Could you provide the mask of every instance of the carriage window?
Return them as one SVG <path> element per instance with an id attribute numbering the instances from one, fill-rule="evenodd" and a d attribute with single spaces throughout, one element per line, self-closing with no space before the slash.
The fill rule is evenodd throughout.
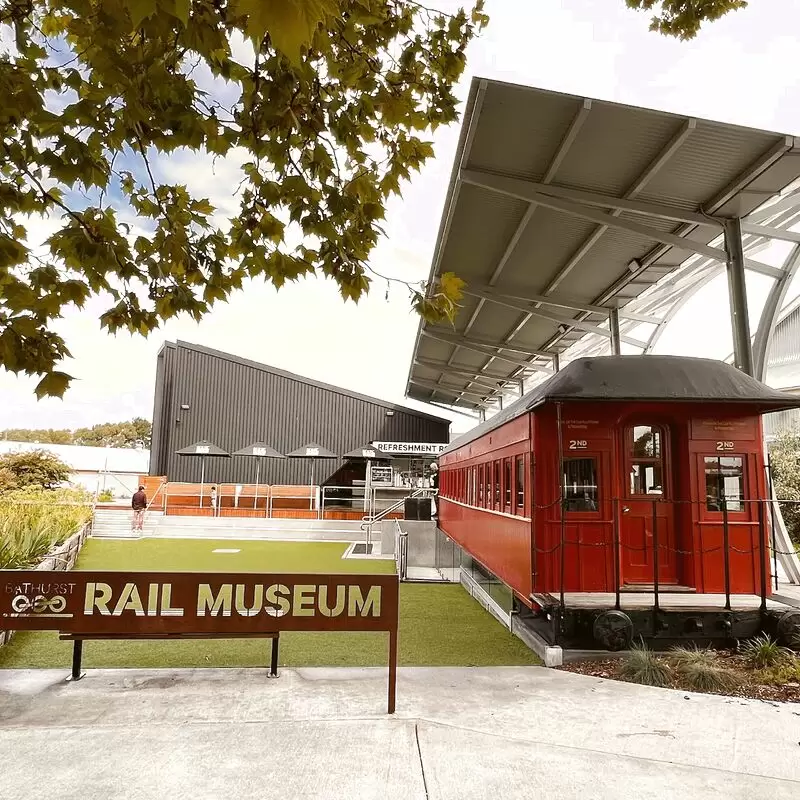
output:
<path id="1" fill-rule="evenodd" d="M 500 462 L 495 460 L 493 467 L 494 498 L 494 505 L 495 509 L 499 510 L 501 497 L 501 484 L 500 486 L 501 477 Z"/>
<path id="2" fill-rule="evenodd" d="M 629 496 L 644 495 L 663 495 L 663 435 L 661 429 L 653 426 L 639 425 L 629 430 Z"/>
<path id="3" fill-rule="evenodd" d="M 518 456 L 516 460 L 516 513 L 520 515 L 524 515 L 525 508 L 524 483 L 524 457 Z"/>
<path id="4" fill-rule="evenodd" d="M 489 463 L 485 465 L 485 500 L 484 507 L 490 508 L 492 504 L 491 486 L 492 480 L 491 481 L 492 464 Z"/>
<path id="5" fill-rule="evenodd" d="M 631 454 L 635 460 L 637 457 L 661 459 L 662 455 L 662 438 L 661 431 L 657 428 L 649 426 L 635 426 L 632 430 L 632 445 Z"/>
<path id="6" fill-rule="evenodd" d="M 706 510 L 722 512 L 724 502 L 729 512 L 744 511 L 743 497 L 744 491 L 743 459 L 739 457 L 713 457 L 705 456 Z"/>
<path id="7" fill-rule="evenodd" d="M 504 490 L 506 511 L 510 511 L 512 496 L 512 479 L 511 460 L 507 458 L 504 462 Z"/>
<path id="8" fill-rule="evenodd" d="M 477 490 L 478 488 L 477 505 L 479 506 L 483 506 L 484 488 L 484 468 L 481 464 L 477 469 Z"/>
<path id="9" fill-rule="evenodd" d="M 662 488 L 662 473 L 660 464 L 631 464 L 630 477 L 630 495 L 660 495 L 663 493 Z"/>
<path id="10" fill-rule="evenodd" d="M 580 511 L 598 511 L 598 495 L 596 459 L 592 458 L 574 458 L 563 461 L 563 473 L 562 477 L 564 509 L 571 512 Z"/>

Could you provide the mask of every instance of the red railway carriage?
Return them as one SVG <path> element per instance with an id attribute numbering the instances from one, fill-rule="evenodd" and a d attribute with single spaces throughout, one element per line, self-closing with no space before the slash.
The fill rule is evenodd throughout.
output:
<path id="1" fill-rule="evenodd" d="M 771 389 L 721 361 L 667 356 L 611 356 L 576 360 L 502 412 L 451 444 L 440 458 L 440 527 L 446 535 L 513 591 L 517 610 L 527 617 L 546 618 L 551 640 L 612 647 L 629 643 L 634 635 L 720 639 L 738 638 L 770 622 L 769 503 L 760 415 L 800 405 L 800 398 Z M 797 611 L 789 627 L 800 627 Z"/>

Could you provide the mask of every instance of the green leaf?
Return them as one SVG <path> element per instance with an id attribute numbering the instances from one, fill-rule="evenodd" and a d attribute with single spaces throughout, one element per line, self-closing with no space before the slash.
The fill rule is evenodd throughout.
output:
<path id="1" fill-rule="evenodd" d="M 326 22 L 328 16 L 339 18 L 342 14 L 337 0 L 237 0 L 237 11 L 248 15 L 246 30 L 250 38 L 259 46 L 265 35 L 269 34 L 272 43 L 295 65 L 300 65 L 302 56 L 302 48 L 310 45 L 317 26 Z"/>
<path id="2" fill-rule="evenodd" d="M 164 5 L 171 5 L 170 13 L 183 23 L 184 28 L 187 27 L 191 9 L 192 0 L 170 0 Z"/>
<path id="3" fill-rule="evenodd" d="M 463 298 L 463 289 L 466 285 L 465 281 L 460 278 L 452 272 L 444 272 L 439 279 L 439 289 L 449 300 L 456 302 Z"/>
<path id="4" fill-rule="evenodd" d="M 59 36 L 66 30 L 72 17 L 66 15 L 49 13 L 42 18 L 41 27 L 42 31 L 46 36 L 55 37 Z"/>
<path id="5" fill-rule="evenodd" d="M 215 209 L 208 199 L 202 199 L 194 202 L 192 208 L 193 211 L 199 214 L 208 215 L 213 214 Z"/>
<path id="6" fill-rule="evenodd" d="M 48 373 L 40 380 L 35 389 L 35 392 L 38 399 L 48 396 L 62 398 L 72 379 L 72 377 L 62 372 L 54 371 Z"/>
<path id="7" fill-rule="evenodd" d="M 125 0 L 131 20 L 134 29 L 138 29 L 143 21 L 153 15 L 157 9 L 157 0 Z"/>

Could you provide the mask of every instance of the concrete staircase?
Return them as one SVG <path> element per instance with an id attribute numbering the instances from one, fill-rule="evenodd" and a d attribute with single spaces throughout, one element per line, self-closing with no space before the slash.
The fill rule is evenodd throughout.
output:
<path id="1" fill-rule="evenodd" d="M 364 542 L 365 536 L 360 521 L 340 520 L 324 520 L 192 517 L 188 516 L 164 516 L 162 512 L 147 511 L 142 532 L 131 531 L 132 511 L 126 510 L 97 508 L 95 516 L 92 536 L 99 538 L 119 538 L 134 539 L 143 537 L 174 538 L 257 539 Z M 372 535 L 373 541 L 379 541 L 379 536 Z"/>
<path id="2" fill-rule="evenodd" d="M 91 536 L 99 538 L 134 539 L 144 536 L 151 536 L 155 535 L 164 517 L 161 511 L 150 511 L 146 513 L 142 531 L 132 531 L 133 512 L 129 509 L 123 510 L 115 508 L 106 508 L 98 507 L 95 511 Z"/>

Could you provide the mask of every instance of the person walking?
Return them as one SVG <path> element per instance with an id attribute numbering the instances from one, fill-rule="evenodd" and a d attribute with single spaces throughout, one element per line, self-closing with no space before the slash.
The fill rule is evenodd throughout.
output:
<path id="1" fill-rule="evenodd" d="M 132 530 L 143 530 L 144 515 L 147 507 L 147 499 L 144 486 L 140 485 L 137 492 L 135 492 L 132 498 L 133 519 Z"/>
<path id="2" fill-rule="evenodd" d="M 210 493 L 212 512 L 212 516 L 216 516 L 217 512 L 217 491 L 216 486 L 212 486 Z"/>

